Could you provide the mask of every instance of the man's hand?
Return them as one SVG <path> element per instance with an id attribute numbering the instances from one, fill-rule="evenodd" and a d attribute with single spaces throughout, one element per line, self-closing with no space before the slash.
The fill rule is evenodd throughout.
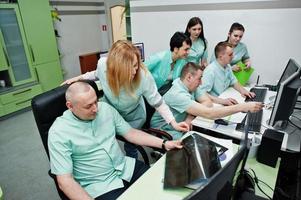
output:
<path id="1" fill-rule="evenodd" d="M 82 79 L 82 76 L 80 75 L 75 77 L 74 77 L 65 81 L 61 84 L 61 86 L 67 84 L 68 84 L 68 85 L 73 83 L 74 82 L 78 81 Z"/>
<path id="2" fill-rule="evenodd" d="M 185 132 L 189 131 L 189 126 L 186 122 L 182 122 L 178 123 L 174 120 L 170 122 L 172 123 L 171 124 L 174 129 L 178 131 Z"/>
<path id="3" fill-rule="evenodd" d="M 241 94 L 244 98 L 249 97 L 249 98 L 253 98 L 257 95 L 253 92 L 251 92 L 249 91 L 245 90 L 241 92 Z"/>
<path id="4" fill-rule="evenodd" d="M 233 72 L 237 72 L 241 71 L 241 68 L 239 66 L 235 65 L 232 66 L 232 70 Z"/>
<path id="5" fill-rule="evenodd" d="M 264 106 L 263 103 L 259 102 L 247 102 L 246 104 L 245 102 L 245 107 L 244 112 L 249 112 L 247 111 L 253 112 L 257 112 L 261 110 L 262 110 L 263 106 Z"/>
<path id="6" fill-rule="evenodd" d="M 227 99 L 222 99 L 221 104 L 225 106 L 235 105 L 239 103 L 234 99 L 232 98 L 225 98 Z"/>
<path id="7" fill-rule="evenodd" d="M 179 149 L 183 147 L 181 144 L 181 141 L 179 140 L 175 140 L 173 141 L 166 141 L 165 144 L 165 149 L 168 151 L 174 149 Z"/>

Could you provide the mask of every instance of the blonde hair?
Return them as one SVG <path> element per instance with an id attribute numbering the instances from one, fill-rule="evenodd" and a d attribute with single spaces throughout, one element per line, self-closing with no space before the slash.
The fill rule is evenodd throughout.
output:
<path id="1" fill-rule="evenodd" d="M 135 89 L 139 86 L 141 79 L 140 72 L 142 68 L 145 72 L 147 70 L 142 63 L 139 50 L 130 42 L 125 40 L 119 40 L 113 44 L 109 52 L 107 62 L 107 76 L 108 84 L 114 95 L 118 96 L 122 87 L 131 95 L 135 95 L 134 94 Z M 138 68 L 134 78 L 132 80 L 132 73 L 134 65 L 134 59 L 136 55 Z"/>

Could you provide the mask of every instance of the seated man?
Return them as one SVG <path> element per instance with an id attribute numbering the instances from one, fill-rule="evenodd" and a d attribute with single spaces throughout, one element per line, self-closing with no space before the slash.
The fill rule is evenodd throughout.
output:
<path id="1" fill-rule="evenodd" d="M 175 148 L 181 148 L 180 141 L 166 141 L 130 127 L 114 108 L 104 102 L 98 102 L 95 91 L 89 84 L 82 82 L 77 82 L 70 85 L 66 92 L 66 104 L 68 108 L 61 117 L 58 117 L 50 128 L 48 142 L 50 157 L 51 172 L 55 174 L 60 188 L 70 199 L 115 199 L 123 192 L 149 168 L 144 163 L 133 158 L 124 156 L 114 135 L 119 134 L 130 142 L 140 145 L 147 145 L 168 150 Z"/>
<path id="2" fill-rule="evenodd" d="M 185 59 L 188 55 L 191 44 L 192 44 L 190 38 L 181 32 L 177 32 L 170 38 L 170 50 L 162 51 L 150 56 L 144 63 L 147 67 L 151 73 L 155 80 L 159 92 L 162 96 L 170 87 L 173 80 L 179 77 L 181 70 L 187 61 Z"/>
<path id="3" fill-rule="evenodd" d="M 208 107 L 201 104 L 196 101 L 196 95 L 195 91 L 201 83 L 202 75 L 203 72 L 200 66 L 195 64 L 196 63 L 188 62 L 184 67 L 181 73 L 181 76 L 173 82 L 173 85 L 167 93 L 163 97 L 166 103 L 170 108 L 177 121 L 179 120 L 182 121 L 186 120 L 187 123 L 190 123 L 194 116 L 199 116 L 211 119 L 221 118 L 238 112 L 255 112 L 261 110 L 264 104 L 257 102 L 251 102 L 245 103 L 222 107 Z M 156 112 L 153 116 L 151 120 L 151 127 L 158 128 L 168 132 L 173 136 L 173 139 L 179 139 L 183 134 L 173 129 L 170 125 L 165 123 L 164 119 Z"/>
<path id="4" fill-rule="evenodd" d="M 241 94 L 242 96 L 251 98 L 255 96 L 254 92 L 250 92 L 240 85 L 233 73 L 230 65 L 229 64 L 233 57 L 233 48 L 231 44 L 227 42 L 221 42 L 216 45 L 215 50 L 215 55 L 217 59 L 207 66 L 205 70 L 204 69 L 203 82 L 204 82 L 197 91 L 198 95 L 201 96 L 202 94 L 209 93 L 210 97 L 213 101 L 218 102 L 218 100 L 216 100 L 220 94 L 224 92 L 227 88 L 231 86 Z"/>

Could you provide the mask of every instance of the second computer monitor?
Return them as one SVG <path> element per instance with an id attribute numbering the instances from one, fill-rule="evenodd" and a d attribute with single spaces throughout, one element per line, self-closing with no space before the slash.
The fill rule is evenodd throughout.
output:
<path id="1" fill-rule="evenodd" d="M 286 67 L 283 72 L 277 84 L 277 89 L 279 88 L 281 83 L 288 79 L 288 78 L 299 70 L 300 70 L 300 66 L 298 65 L 294 59 L 289 59 L 288 63 L 287 63 Z"/>
<path id="2" fill-rule="evenodd" d="M 290 63 L 290 68 L 298 67 L 298 69 L 293 73 L 289 76 L 286 76 L 283 80 L 279 85 L 271 116 L 268 123 L 271 126 L 275 126 L 275 128 L 280 129 L 285 128 L 286 125 L 289 120 L 289 118 L 292 113 L 294 109 L 295 105 L 298 95 L 300 92 L 301 85 L 300 74 L 300 69 L 297 63 L 293 62 L 292 63 L 290 59 L 289 65 Z"/>

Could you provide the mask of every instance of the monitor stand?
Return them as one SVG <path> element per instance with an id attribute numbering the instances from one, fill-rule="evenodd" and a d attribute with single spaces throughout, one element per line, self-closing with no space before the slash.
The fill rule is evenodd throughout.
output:
<path id="1" fill-rule="evenodd" d="M 289 150 L 297 152 L 300 152 L 301 150 L 301 145 L 300 147 L 301 139 L 301 133 L 297 131 L 294 132 L 290 134 L 288 134 L 287 145 L 286 144 L 286 149 Z"/>
<path id="2" fill-rule="evenodd" d="M 301 144 L 301 131 L 295 127 L 290 125 L 288 121 L 277 121 L 273 128 L 277 130 L 285 132 L 287 134 L 287 138 L 286 149 L 291 151 L 300 152 Z"/>

